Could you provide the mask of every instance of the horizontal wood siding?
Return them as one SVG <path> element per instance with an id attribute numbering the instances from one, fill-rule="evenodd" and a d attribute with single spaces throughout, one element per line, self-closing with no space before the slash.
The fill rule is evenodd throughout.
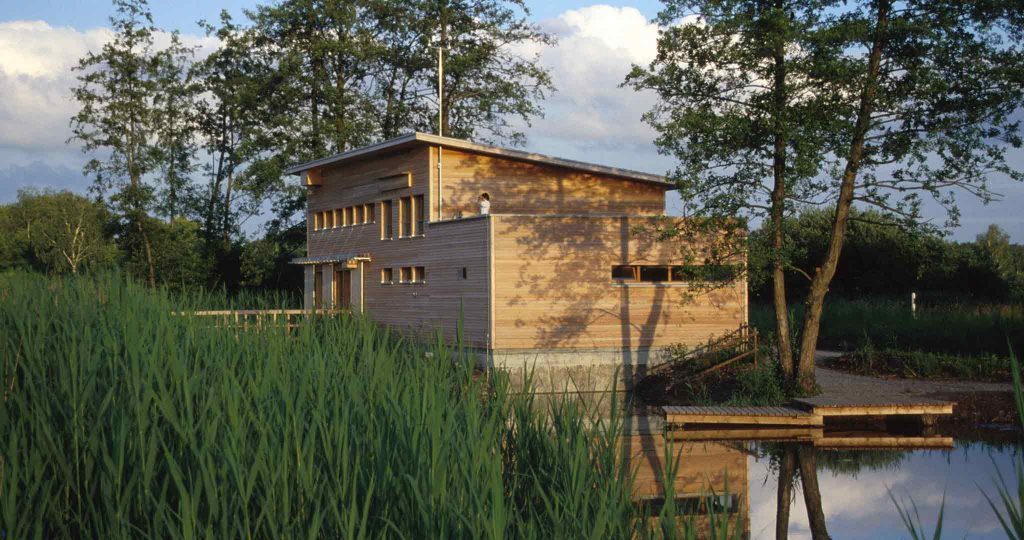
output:
<path id="1" fill-rule="evenodd" d="M 611 266 L 619 264 L 679 264 L 680 246 L 671 242 L 658 242 L 635 232 L 636 227 L 651 220 L 644 217 L 608 217 L 518 216 L 496 215 L 492 217 L 494 230 L 494 349 L 573 349 L 659 347 L 677 343 L 693 346 L 737 328 L 746 320 L 746 283 L 742 280 L 714 290 L 696 293 L 685 285 L 615 284 L 610 277 Z"/>
<path id="2" fill-rule="evenodd" d="M 479 214 L 477 197 L 485 191 L 491 196 L 491 214 L 533 214 L 658 215 L 664 212 L 664 187 L 653 184 L 594 174 L 553 166 L 511 160 L 444 148 L 442 160 L 443 215 L 447 218 L 460 214 L 467 216 Z M 436 165 L 437 147 L 431 150 Z"/>
<path id="3" fill-rule="evenodd" d="M 371 159 L 345 163 L 325 171 L 323 186 L 309 189 L 309 210 L 313 212 L 384 200 L 395 200 L 392 222 L 395 239 L 381 239 L 380 207 L 374 208 L 377 222 L 308 232 L 308 255 L 312 257 L 351 254 L 370 254 L 372 261 L 364 265 L 364 309 L 372 319 L 407 333 L 432 335 L 435 328 L 441 329 L 450 339 L 454 337 L 461 306 L 465 321 L 464 336 L 468 345 L 486 346 L 488 331 L 488 222 L 484 219 L 471 219 L 447 223 L 429 223 L 423 236 L 399 238 L 399 216 L 397 200 L 401 197 L 428 193 L 430 177 L 428 147 L 418 147 L 389 155 L 375 156 Z M 394 176 L 407 171 L 411 173 L 411 187 L 380 193 L 380 179 Z M 402 266 L 424 266 L 426 273 L 425 283 L 405 284 L 397 282 Z M 393 268 L 395 284 L 381 284 L 382 268 Z M 461 269 L 467 268 L 467 279 L 462 279 Z"/>

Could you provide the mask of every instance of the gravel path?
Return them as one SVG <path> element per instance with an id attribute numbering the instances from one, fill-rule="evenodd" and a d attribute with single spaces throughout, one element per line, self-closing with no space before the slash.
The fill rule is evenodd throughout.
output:
<path id="1" fill-rule="evenodd" d="M 945 380 L 887 379 L 850 374 L 822 367 L 816 367 L 816 378 L 824 393 L 831 391 L 846 393 L 861 392 L 868 394 L 882 393 L 887 394 L 900 394 L 910 396 L 923 396 L 931 394 L 957 392 L 977 392 L 996 391 L 1005 392 L 1012 391 L 1012 383 L 1003 383 Z M 818 350 L 815 357 L 819 363 L 824 360 L 841 356 L 840 352 Z"/>

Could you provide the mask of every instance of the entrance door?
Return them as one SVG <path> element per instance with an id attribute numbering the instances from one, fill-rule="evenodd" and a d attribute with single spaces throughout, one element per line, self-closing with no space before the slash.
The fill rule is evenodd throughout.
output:
<path id="1" fill-rule="evenodd" d="M 334 308 L 340 310 L 350 310 L 351 302 L 351 271 L 344 269 L 336 269 L 334 275 Z"/>
<path id="2" fill-rule="evenodd" d="M 321 267 L 317 266 L 314 266 L 313 293 L 313 305 L 314 309 L 319 310 L 323 308 L 323 288 Z"/>

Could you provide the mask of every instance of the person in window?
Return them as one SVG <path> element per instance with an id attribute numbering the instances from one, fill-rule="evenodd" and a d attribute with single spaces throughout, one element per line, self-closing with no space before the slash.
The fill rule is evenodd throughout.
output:
<path id="1" fill-rule="evenodd" d="M 478 198 L 479 207 L 479 211 L 480 215 L 488 215 L 490 210 L 490 199 L 489 194 L 485 192 L 481 194 Z"/>

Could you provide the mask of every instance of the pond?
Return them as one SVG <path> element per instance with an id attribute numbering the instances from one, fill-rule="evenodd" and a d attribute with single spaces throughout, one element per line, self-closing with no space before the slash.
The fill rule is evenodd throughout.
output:
<path id="1" fill-rule="evenodd" d="M 1021 451 L 1014 434 L 954 439 L 951 449 L 882 448 L 876 449 L 831 448 L 820 440 L 773 442 L 742 440 L 675 440 L 651 429 L 650 435 L 634 434 L 625 438 L 632 466 L 637 470 L 633 497 L 638 504 L 648 506 L 654 515 L 665 502 L 666 456 L 678 455 L 672 490 L 680 513 L 694 516 L 699 527 L 706 526 L 707 510 L 698 503 L 713 493 L 714 507 L 727 512 L 734 527 L 741 527 L 749 538 L 776 538 L 776 523 L 787 523 L 789 539 L 812 538 L 812 529 L 839 539 L 909 538 L 889 491 L 909 509 L 912 500 L 930 537 L 945 497 L 943 538 L 1006 538 L 983 492 L 997 499 L 997 475 L 1001 473 L 1013 490 L 1016 486 L 1013 467 Z M 785 505 L 779 505 L 780 495 L 790 501 L 787 517 Z"/>

